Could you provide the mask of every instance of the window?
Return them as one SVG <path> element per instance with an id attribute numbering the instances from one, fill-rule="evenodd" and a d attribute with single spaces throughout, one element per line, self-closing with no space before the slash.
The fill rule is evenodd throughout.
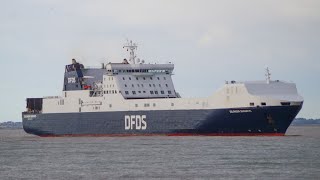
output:
<path id="1" fill-rule="evenodd" d="M 159 87 L 161 87 L 161 84 L 159 84 Z"/>
<path id="2" fill-rule="evenodd" d="M 129 77 L 129 80 L 131 80 L 131 77 Z"/>
<path id="3" fill-rule="evenodd" d="M 127 91 L 125 91 L 125 94 L 128 95 L 130 93 Z"/>
<path id="4" fill-rule="evenodd" d="M 153 84 L 153 87 L 155 87 L 155 84 Z"/>
<path id="5" fill-rule="evenodd" d="M 143 76 L 143 80 L 146 80 L 145 76 L 144 78 Z"/>
<path id="6" fill-rule="evenodd" d="M 157 106 L 155 105 L 157 104 L 153 103 L 153 107 Z"/>
<path id="7" fill-rule="evenodd" d="M 127 87 L 126 83 L 125 86 L 126 87 Z"/>
<path id="8" fill-rule="evenodd" d="M 152 77 L 150 77 L 150 80 L 152 80 Z"/>
<path id="9" fill-rule="evenodd" d="M 254 106 L 254 103 L 252 102 L 251 101 L 250 106 Z"/>
<path id="10" fill-rule="evenodd" d="M 161 78 L 157 77 L 158 80 L 161 80 L 159 79 Z"/>
<path id="11" fill-rule="evenodd" d="M 155 91 L 155 94 L 158 94 L 158 91 Z"/>
<path id="12" fill-rule="evenodd" d="M 138 77 L 136 77 L 136 80 L 138 80 Z"/>
<path id="13" fill-rule="evenodd" d="M 150 91 L 150 94 L 154 94 L 154 92 L 152 91 Z"/>
<path id="14" fill-rule="evenodd" d="M 266 102 L 261 102 L 262 107 L 263 106 L 266 106 Z"/>
<path id="15" fill-rule="evenodd" d="M 143 93 L 146 93 L 146 91 L 143 91 Z"/>
<path id="16" fill-rule="evenodd" d="M 149 84 L 149 87 L 151 87 L 151 84 Z"/>
<path id="17" fill-rule="evenodd" d="M 138 104 L 135 104 L 135 107 L 138 107 Z"/>
<path id="18" fill-rule="evenodd" d="M 141 83 L 141 87 L 144 87 L 143 83 L 142 85 Z"/>
<path id="19" fill-rule="evenodd" d="M 136 93 L 136 91 L 132 91 L 132 94 L 135 95 Z"/>
<path id="20" fill-rule="evenodd" d="M 281 102 L 281 105 L 286 106 L 290 106 L 290 102 Z"/>
<path id="21" fill-rule="evenodd" d="M 123 80 L 125 80 L 125 77 L 123 77 Z"/>
<path id="22" fill-rule="evenodd" d="M 161 91 L 161 94 L 164 94 L 164 91 Z"/>
<path id="23" fill-rule="evenodd" d="M 112 108 L 112 104 L 109 104 L 109 108 Z"/>
<path id="24" fill-rule="evenodd" d="M 114 90 L 112 90 L 112 94 L 114 94 Z"/>
<path id="25" fill-rule="evenodd" d="M 138 87 L 141 87 L 139 86 L 141 85 L 137 84 Z"/>
<path id="26" fill-rule="evenodd" d="M 117 94 L 117 90 L 115 90 L 115 94 Z"/>
<path id="27" fill-rule="evenodd" d="M 164 77 L 164 80 L 166 80 L 166 77 Z"/>
<path id="28" fill-rule="evenodd" d="M 134 84 L 132 84 L 132 87 L 134 87 Z"/>
<path id="29" fill-rule="evenodd" d="M 171 106 L 174 106 L 174 103 L 171 103 Z"/>
<path id="30" fill-rule="evenodd" d="M 173 92 L 169 91 L 168 90 L 168 94 L 171 94 Z"/>
<path id="31" fill-rule="evenodd" d="M 138 91 L 138 93 L 141 93 L 141 91 Z"/>
<path id="32" fill-rule="evenodd" d="M 168 87 L 168 84 L 166 84 L 166 87 Z"/>

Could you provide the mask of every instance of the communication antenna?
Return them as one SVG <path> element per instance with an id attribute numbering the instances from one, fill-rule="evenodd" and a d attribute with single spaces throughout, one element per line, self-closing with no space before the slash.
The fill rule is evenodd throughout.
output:
<path id="1" fill-rule="evenodd" d="M 130 54 L 129 61 L 133 63 L 133 64 L 137 63 L 135 61 L 136 55 L 135 57 L 135 52 L 133 51 L 137 50 L 137 44 L 132 42 L 132 40 L 129 41 L 127 38 L 127 43 L 122 47 L 127 49 L 128 52 L 130 49 Z"/>
<path id="2" fill-rule="evenodd" d="M 270 71 L 268 67 L 266 67 L 265 71 L 266 69 L 266 75 L 265 73 L 267 84 L 269 84 L 271 79 L 271 75 Z"/>

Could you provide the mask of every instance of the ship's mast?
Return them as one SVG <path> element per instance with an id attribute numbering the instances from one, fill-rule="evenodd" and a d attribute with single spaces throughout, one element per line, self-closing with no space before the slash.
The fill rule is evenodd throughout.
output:
<path id="1" fill-rule="evenodd" d="M 137 44 L 132 42 L 132 40 L 129 41 L 131 42 L 127 41 L 127 42 L 123 47 L 123 48 L 127 48 L 127 52 L 128 51 L 130 50 L 130 54 L 129 61 L 133 63 L 134 65 L 135 63 L 135 57 L 136 59 L 135 52 L 134 52 L 137 48 Z"/>
<path id="2" fill-rule="evenodd" d="M 271 79 L 271 74 L 269 69 L 267 66 L 266 71 L 266 75 L 265 73 L 267 84 L 269 84 Z"/>

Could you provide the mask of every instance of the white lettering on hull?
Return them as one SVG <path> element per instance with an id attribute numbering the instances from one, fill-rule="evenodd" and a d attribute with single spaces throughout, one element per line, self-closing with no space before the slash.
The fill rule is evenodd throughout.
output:
<path id="1" fill-rule="evenodd" d="M 250 113 L 253 111 L 249 110 L 229 110 L 230 113 Z"/>
<path id="2" fill-rule="evenodd" d="M 145 130 L 147 128 L 146 115 L 125 115 L 125 130 Z"/>
<path id="3" fill-rule="evenodd" d="M 29 119 L 27 120 L 32 120 L 38 116 L 35 115 L 24 115 L 24 118 Z"/>

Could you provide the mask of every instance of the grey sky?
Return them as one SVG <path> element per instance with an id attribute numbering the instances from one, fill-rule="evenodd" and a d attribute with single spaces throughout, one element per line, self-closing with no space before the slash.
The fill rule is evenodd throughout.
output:
<path id="1" fill-rule="evenodd" d="M 305 98 L 305 104 L 298 117 L 315 118 L 320 118 L 319 102 L 320 76 L 320 1 L 300 0 L 232 0 L 215 1 L 211 0 L 158 0 L 120 0 L 114 1 L 100 0 L 62 0 L 30 0 L 26 1 L 18 0 L 0 0 L 0 62 L 1 68 L 0 75 L 2 79 L 1 92 L 1 107 L 0 121 L 15 120 L 21 120 L 21 113 L 25 108 L 25 98 L 52 95 L 61 95 L 64 67 L 74 57 L 86 65 L 98 65 L 102 62 L 120 62 L 128 53 L 121 48 L 126 38 L 132 39 L 139 44 L 138 56 L 148 62 L 174 62 L 176 66 L 174 80 L 178 92 L 185 97 L 194 97 L 209 96 L 227 80 L 259 80 L 264 79 L 264 69 L 266 65 L 270 67 L 273 79 L 277 79 L 295 82 L 301 95 Z"/>

